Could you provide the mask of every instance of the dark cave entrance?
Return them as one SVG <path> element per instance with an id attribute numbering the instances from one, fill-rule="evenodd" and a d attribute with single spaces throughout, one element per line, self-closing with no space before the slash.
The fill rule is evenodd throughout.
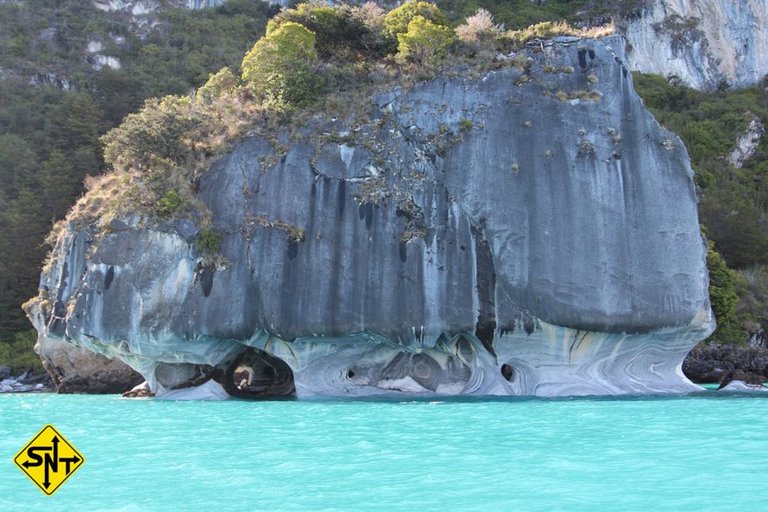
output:
<path id="1" fill-rule="evenodd" d="M 293 373 L 290 367 L 283 361 L 263 351 L 252 348 L 248 348 L 233 361 L 228 368 L 226 378 L 226 387 L 229 394 L 236 397 L 253 399 L 283 397 L 294 397 L 296 393 Z"/>
<path id="2" fill-rule="evenodd" d="M 501 374 L 504 379 L 509 382 L 513 381 L 515 377 L 515 370 L 511 365 L 507 364 L 503 364 L 501 367 Z"/>

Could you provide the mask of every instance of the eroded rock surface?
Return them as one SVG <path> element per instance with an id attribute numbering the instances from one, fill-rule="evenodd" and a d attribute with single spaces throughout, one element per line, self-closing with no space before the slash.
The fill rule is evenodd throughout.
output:
<path id="1" fill-rule="evenodd" d="M 651 0 L 638 16 L 628 21 L 625 32 L 631 50 L 626 54 L 631 69 L 648 73 L 654 73 L 666 76 L 675 75 L 688 85 L 698 89 L 714 89 L 723 84 L 734 86 L 748 86 L 757 84 L 768 72 L 768 31 L 764 30 L 768 23 L 768 8 L 764 0 Z"/>
<path id="2" fill-rule="evenodd" d="M 35 350 L 40 355 L 44 367 L 50 374 L 58 392 L 66 394 L 75 393 L 108 394 L 121 393 L 142 381 L 141 375 L 118 359 L 111 359 L 87 349 L 52 337 L 39 336 Z"/>
<path id="3" fill-rule="evenodd" d="M 743 167 L 745 163 L 754 157 L 757 152 L 760 142 L 765 133 L 765 127 L 759 118 L 754 117 L 750 122 L 742 135 L 736 140 L 736 146 L 729 157 L 729 161 L 734 167 L 739 168 Z"/>
<path id="4" fill-rule="evenodd" d="M 105 233 L 71 224 L 55 246 L 52 263 L 41 277 L 41 296 L 27 309 L 42 337 L 69 341 L 123 361 L 141 372 L 156 395 L 187 390 L 214 397 L 234 387 L 283 397 L 293 387 L 297 396 L 328 395 L 354 396 L 386 393 L 564 395 L 689 391 L 697 388 L 681 374 L 684 355 L 714 328 L 708 300 L 704 244 L 700 236 L 691 167 L 681 140 L 659 127 L 634 91 L 622 52 L 624 41 L 614 36 L 600 41 L 567 38 L 530 48 L 527 69 L 508 68 L 473 77 L 438 78 L 376 97 L 349 120 L 315 118 L 309 125 L 275 134 L 274 140 L 254 136 L 243 141 L 209 170 L 200 183 L 199 197 L 212 212 L 213 225 L 222 235 L 220 255 L 212 259 L 196 252 L 196 228 L 171 222 L 153 223 L 129 215 Z M 243 352 L 256 351 L 247 361 L 250 371 L 243 368 Z"/>

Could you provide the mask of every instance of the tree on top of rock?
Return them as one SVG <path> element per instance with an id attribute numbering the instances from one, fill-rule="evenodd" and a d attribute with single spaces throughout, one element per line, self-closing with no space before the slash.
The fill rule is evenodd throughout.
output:
<path id="1" fill-rule="evenodd" d="M 278 28 L 289 22 L 299 23 L 314 33 L 316 37 L 316 49 L 320 57 L 328 60 L 348 57 L 358 53 L 367 53 L 374 44 L 373 35 L 365 20 L 366 11 L 362 8 L 345 5 L 331 6 L 318 2 L 308 2 L 299 4 L 290 9 L 284 9 L 268 22 L 266 36 L 270 37 Z"/>
<path id="2" fill-rule="evenodd" d="M 384 21 L 384 28 L 385 34 L 394 39 L 400 34 L 406 33 L 412 20 L 418 16 L 427 20 L 436 25 L 447 26 L 448 22 L 447 18 L 443 12 L 435 5 L 424 1 L 412 1 L 407 2 L 386 14 Z"/>
<path id="3" fill-rule="evenodd" d="M 408 24 L 407 32 L 398 34 L 398 56 L 402 59 L 414 61 L 429 66 L 434 66 L 444 58 L 450 45 L 455 41 L 455 34 L 450 28 L 436 24 L 421 16 L 417 16 Z"/>
<path id="4" fill-rule="evenodd" d="M 281 110 L 304 107 L 315 101 L 323 85 L 314 69 L 317 63 L 317 53 L 315 48 L 316 34 L 300 24 L 293 22 L 286 22 L 259 40 L 243 59 L 242 66 L 242 77 L 253 93 L 263 98 L 265 105 Z"/>

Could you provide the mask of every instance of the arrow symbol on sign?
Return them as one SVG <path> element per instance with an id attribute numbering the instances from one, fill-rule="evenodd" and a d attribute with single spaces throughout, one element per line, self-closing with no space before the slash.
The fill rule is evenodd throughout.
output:
<path id="1" fill-rule="evenodd" d="M 65 465 L 65 471 L 67 475 L 70 473 L 70 464 L 76 464 L 82 460 L 76 455 L 71 456 L 73 457 L 62 457 L 59 461 L 59 462 L 63 462 Z"/>
<path id="2" fill-rule="evenodd" d="M 52 456 L 51 458 L 47 453 L 45 454 L 44 475 L 43 485 L 47 490 L 50 484 L 49 476 L 51 468 L 54 472 L 58 472 L 58 446 L 59 440 L 57 436 L 54 436 L 51 441 L 53 445 Z"/>
<path id="3" fill-rule="evenodd" d="M 54 436 L 51 441 L 53 445 L 53 459 L 54 461 L 58 461 L 58 448 L 59 440 L 57 436 Z"/>

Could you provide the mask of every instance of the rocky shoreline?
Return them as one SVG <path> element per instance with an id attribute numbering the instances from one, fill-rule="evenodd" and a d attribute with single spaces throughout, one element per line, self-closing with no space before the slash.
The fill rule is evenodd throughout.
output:
<path id="1" fill-rule="evenodd" d="M 47 392 L 56 391 L 51 378 L 47 373 L 41 374 L 36 374 L 30 369 L 17 376 L 12 376 L 12 368 L 8 366 L 0 366 L 0 393 L 40 392 Z"/>
<path id="2" fill-rule="evenodd" d="M 695 383 L 710 383 L 721 382 L 728 378 L 728 374 L 740 373 L 743 378 L 736 377 L 737 381 L 747 379 L 757 382 L 768 382 L 768 348 L 740 345 L 711 344 L 701 343 L 688 354 L 683 363 L 683 371 L 688 378 Z"/>
<path id="3" fill-rule="evenodd" d="M 59 394 L 118 394 L 139 384 L 143 379 L 137 372 L 121 361 L 109 358 L 84 348 L 62 341 L 46 337 L 40 336 L 34 350 L 40 355 L 43 366 L 51 376 L 53 389 L 57 390 Z"/>

